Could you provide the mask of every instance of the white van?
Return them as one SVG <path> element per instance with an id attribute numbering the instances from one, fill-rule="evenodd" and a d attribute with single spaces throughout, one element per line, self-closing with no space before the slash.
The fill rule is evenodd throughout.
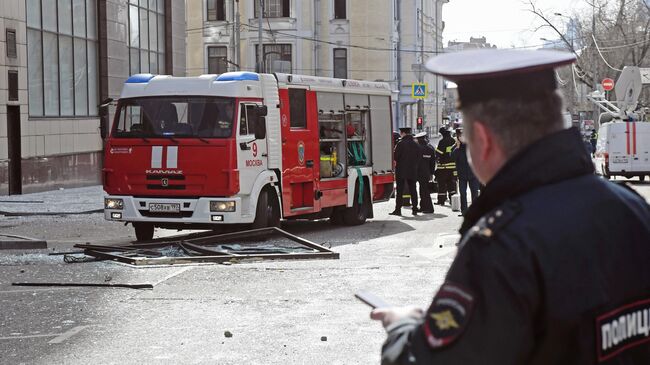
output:
<path id="1" fill-rule="evenodd" d="M 650 175 L 650 123 L 646 122 L 634 122 L 612 121 L 614 122 L 603 123 L 599 129 L 598 139 L 596 148 L 595 161 L 596 171 L 607 178 L 614 176 L 622 176 L 627 178 L 631 178 L 637 176 L 640 180 L 644 180 L 646 175 Z"/>

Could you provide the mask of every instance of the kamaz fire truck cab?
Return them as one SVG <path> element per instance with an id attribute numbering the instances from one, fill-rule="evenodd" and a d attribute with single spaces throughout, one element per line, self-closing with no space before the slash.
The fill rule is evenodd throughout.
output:
<path id="1" fill-rule="evenodd" d="M 244 225 L 256 228 L 279 225 L 281 219 L 308 219 L 331 218 L 335 223 L 360 224 L 372 215 L 372 202 L 387 200 L 393 189 L 390 95 L 389 84 L 293 75 L 239 72 L 185 78 L 146 74 L 134 75 L 127 80 L 118 103 L 113 125 L 106 145 L 104 166 L 105 218 L 114 221 L 133 223 L 138 240 L 152 239 L 155 227 L 177 229 L 211 229 L 218 225 Z"/>

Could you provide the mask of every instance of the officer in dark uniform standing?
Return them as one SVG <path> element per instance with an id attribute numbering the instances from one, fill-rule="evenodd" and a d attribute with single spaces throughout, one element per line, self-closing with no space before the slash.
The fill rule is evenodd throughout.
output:
<path id="1" fill-rule="evenodd" d="M 435 149 L 431 146 L 427 140 L 427 132 L 419 132 L 415 137 L 421 149 L 422 159 L 419 165 L 418 172 L 418 180 L 420 200 L 420 211 L 423 213 L 430 214 L 434 213 L 434 208 L 429 189 L 429 184 L 435 171 L 436 162 L 435 161 Z"/>
<path id="2" fill-rule="evenodd" d="M 466 151 L 467 149 L 461 127 L 456 130 L 457 144 L 452 152 L 452 156 L 456 164 L 456 168 L 459 188 L 460 197 L 461 215 L 465 214 L 468 206 L 467 199 L 467 187 L 470 190 L 472 202 L 475 201 L 478 196 L 479 190 L 479 183 L 472 171 L 469 165 Z"/>
<path id="3" fill-rule="evenodd" d="M 478 179 L 487 186 L 468 210 L 460 231 L 462 235 L 457 255 L 428 310 L 423 311 L 413 307 L 375 309 L 370 316 L 386 325 L 388 336 L 383 348 L 381 364 L 650 364 L 650 208 L 645 200 L 627 187 L 606 181 L 594 175 L 594 168 L 576 129 L 563 129 L 562 100 L 556 90 L 555 67 L 571 64 L 576 59 L 572 54 L 552 51 L 477 50 L 436 56 L 426 64 L 428 69 L 457 83 L 471 165 Z"/>
<path id="4" fill-rule="evenodd" d="M 442 136 L 435 151 L 438 161 L 436 173 L 436 179 L 438 183 L 438 193 L 437 204 L 442 205 L 447 201 L 447 196 L 451 202 L 451 197 L 455 194 L 456 188 L 455 176 L 456 172 L 455 162 L 451 155 L 451 154 L 456 143 L 452 136 L 450 131 L 445 127 L 441 127 L 439 132 Z"/>
<path id="5" fill-rule="evenodd" d="M 396 204 L 395 210 L 388 214 L 401 216 L 402 198 L 404 191 L 407 186 L 410 193 L 412 206 L 412 214 L 417 216 L 418 208 L 418 199 L 416 185 L 418 174 L 418 168 L 421 158 L 421 154 L 420 147 L 414 139 L 410 128 L 400 128 L 401 135 L 401 139 L 395 148 L 396 176 L 397 183 Z"/>

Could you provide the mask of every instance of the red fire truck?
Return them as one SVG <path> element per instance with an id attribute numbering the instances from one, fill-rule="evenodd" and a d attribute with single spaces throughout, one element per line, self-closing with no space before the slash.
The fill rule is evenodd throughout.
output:
<path id="1" fill-rule="evenodd" d="M 335 224 L 360 225 L 373 216 L 372 203 L 389 199 L 393 189 L 391 91 L 388 84 L 383 83 L 283 74 L 264 74 L 237 72 L 186 78 L 144 74 L 135 75 L 127 79 L 117 106 L 114 122 L 106 145 L 103 175 L 105 195 L 105 219 L 133 223 L 138 241 L 152 239 L 155 227 L 173 229 L 214 229 L 216 225 L 238 225 L 256 228 L 279 225 L 281 219 L 331 219 Z"/>

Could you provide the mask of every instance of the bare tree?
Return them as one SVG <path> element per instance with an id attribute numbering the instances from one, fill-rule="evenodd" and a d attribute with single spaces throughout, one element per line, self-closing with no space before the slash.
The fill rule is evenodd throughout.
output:
<path id="1" fill-rule="evenodd" d="M 585 0 L 584 2 L 593 12 L 576 13 L 567 15 L 545 11 L 538 6 L 536 0 L 526 0 L 527 9 L 538 18 L 541 24 L 535 30 L 547 28 L 552 30 L 566 49 L 577 55 L 575 69 L 564 70 L 561 77 L 568 80 L 573 79 L 591 89 L 603 77 L 617 78 L 620 71 L 626 66 L 649 67 L 650 63 L 650 6 L 646 1 L 638 0 Z M 571 93 L 574 97 L 576 85 L 568 81 L 565 94 Z"/>

